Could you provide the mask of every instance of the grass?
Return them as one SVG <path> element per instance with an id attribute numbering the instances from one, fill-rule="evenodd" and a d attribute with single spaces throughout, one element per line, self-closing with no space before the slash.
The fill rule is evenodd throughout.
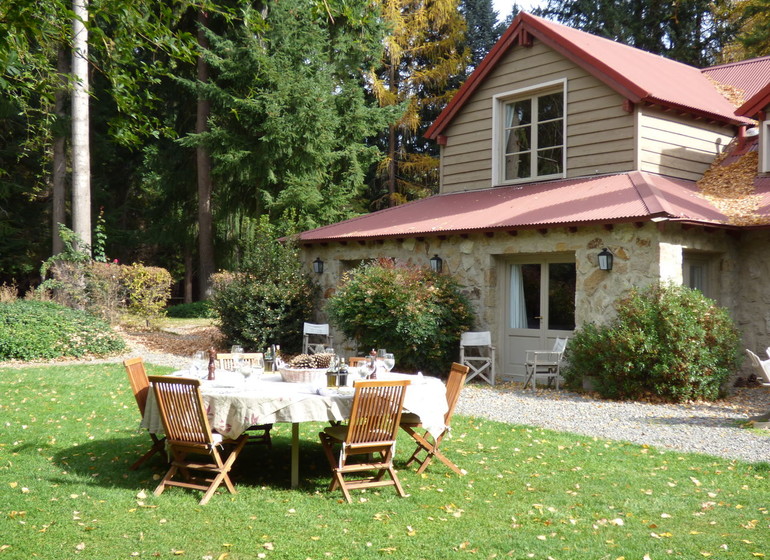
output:
<path id="1" fill-rule="evenodd" d="M 355 495 L 360 501 L 350 505 L 341 502 L 341 492 L 327 493 L 329 474 L 316 437 L 321 424 L 302 425 L 301 487 L 289 490 L 289 425 L 277 425 L 273 452 L 261 446 L 246 449 L 235 469 L 236 496 L 220 490 L 206 507 L 197 506 L 200 494 L 173 487 L 157 498 L 151 494 L 164 467 L 157 458 L 136 472 L 127 468 L 151 441 L 137 429 L 138 413 L 121 364 L 0 369 L 0 560 L 38 558 L 118 559 L 122 558 L 267 559 L 471 558 L 564 559 L 756 558 L 768 555 L 770 467 L 700 455 L 660 452 L 654 448 L 457 416 L 452 439 L 445 441 L 445 451 L 469 472 L 458 478 L 439 463 L 431 466 L 422 477 L 400 464 L 400 475 L 409 497 L 401 500 L 392 489 Z M 400 442 L 398 457 L 402 462 L 411 448 L 405 436 Z M 149 366 L 150 373 L 163 373 L 169 369 Z"/>

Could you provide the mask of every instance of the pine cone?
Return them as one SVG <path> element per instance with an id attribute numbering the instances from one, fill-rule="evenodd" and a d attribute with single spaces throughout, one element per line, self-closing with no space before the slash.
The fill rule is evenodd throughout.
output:
<path id="1" fill-rule="evenodd" d="M 333 354 L 329 353 L 319 353 L 312 356 L 314 360 L 315 365 L 313 366 L 316 368 L 324 368 L 328 369 L 331 365 Z"/>
<path id="2" fill-rule="evenodd" d="M 288 364 L 290 367 L 300 369 L 308 369 L 314 367 L 314 361 L 312 356 L 305 354 L 299 354 L 291 359 Z"/>

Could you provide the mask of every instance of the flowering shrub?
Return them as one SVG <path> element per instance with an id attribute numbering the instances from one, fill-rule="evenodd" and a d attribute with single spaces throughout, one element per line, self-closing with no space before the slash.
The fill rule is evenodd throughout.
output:
<path id="1" fill-rule="evenodd" d="M 728 312 L 695 290 L 680 286 L 651 287 L 643 291 L 636 290 L 616 304 L 618 314 L 614 322 L 606 326 L 588 324 L 576 331 L 567 348 L 564 359 L 569 363 L 563 371 L 568 386 L 579 387 L 584 376 L 592 376 L 595 389 L 606 398 L 637 399 L 652 396 L 672 403 L 698 399 L 714 400 L 719 397 L 721 388 L 740 365 L 740 336 Z"/>
<path id="2" fill-rule="evenodd" d="M 335 294 L 328 300 L 326 308 L 331 322 L 349 338 L 356 341 L 360 349 L 385 348 L 395 353 L 399 371 L 421 370 L 430 373 L 447 373 L 451 362 L 457 358 L 460 334 L 473 326 L 473 317 L 470 304 L 453 277 L 434 273 L 430 269 L 396 264 L 386 258 L 375 262 L 365 264 L 345 274 Z"/>

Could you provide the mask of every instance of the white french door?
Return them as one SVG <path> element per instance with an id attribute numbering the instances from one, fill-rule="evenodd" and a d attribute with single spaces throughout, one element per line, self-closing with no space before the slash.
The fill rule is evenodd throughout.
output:
<path id="1" fill-rule="evenodd" d="M 506 295 L 504 318 L 505 324 L 502 357 L 504 373 L 523 378 L 526 350 L 550 349 L 556 337 L 570 336 L 575 327 L 575 306 L 576 270 L 573 255 L 554 254 L 550 255 L 534 255 L 505 263 Z"/>

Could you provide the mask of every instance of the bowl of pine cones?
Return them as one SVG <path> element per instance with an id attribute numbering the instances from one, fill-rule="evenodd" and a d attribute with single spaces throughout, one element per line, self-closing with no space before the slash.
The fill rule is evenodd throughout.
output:
<path id="1" fill-rule="evenodd" d="M 326 385 L 326 374 L 331 364 L 334 355 L 330 353 L 320 353 L 318 354 L 300 354 L 293 357 L 279 366 L 279 372 L 284 382 L 295 383 L 306 383 L 316 385 Z"/>

